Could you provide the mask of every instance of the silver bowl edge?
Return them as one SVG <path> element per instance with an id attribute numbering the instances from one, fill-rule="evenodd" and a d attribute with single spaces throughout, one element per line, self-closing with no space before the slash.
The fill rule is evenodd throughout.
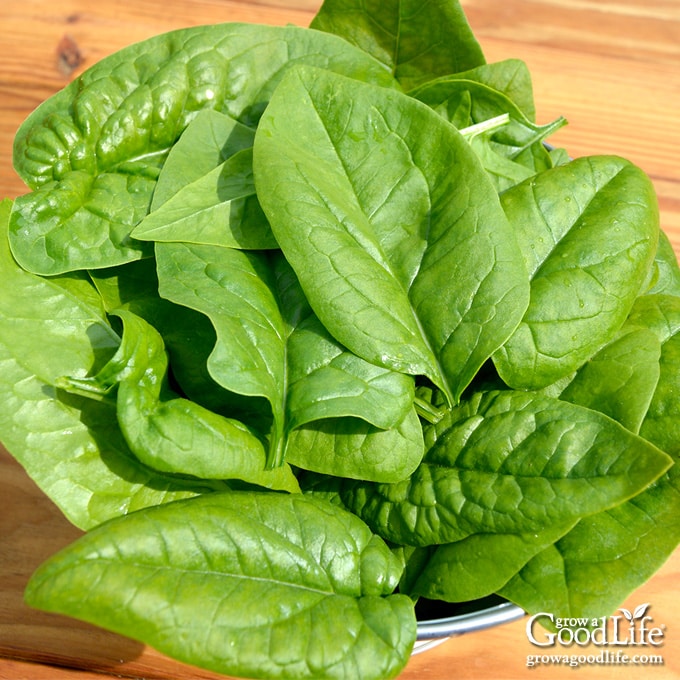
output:
<path id="1" fill-rule="evenodd" d="M 412 654 L 416 654 L 431 649 L 452 637 L 458 636 L 468 633 L 480 631 L 515 621 L 520 619 L 526 614 L 520 607 L 510 602 L 503 602 L 475 611 L 448 617 L 418 621 L 416 642 L 413 649 Z"/>

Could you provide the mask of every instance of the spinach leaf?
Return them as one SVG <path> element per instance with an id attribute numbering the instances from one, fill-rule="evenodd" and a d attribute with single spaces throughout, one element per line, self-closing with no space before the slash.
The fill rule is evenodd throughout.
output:
<path id="1" fill-rule="evenodd" d="M 667 455 L 647 441 L 631 433 L 609 418 L 594 411 L 536 393 L 504 390 L 474 395 L 425 432 L 426 452 L 422 463 L 410 478 L 396 484 L 375 484 L 359 481 L 345 481 L 340 489 L 343 503 L 367 522 L 375 532 L 394 543 L 421 546 L 455 542 L 478 533 L 521 534 L 542 531 L 612 507 L 632 497 L 665 472 L 673 462 Z"/>
<path id="2" fill-rule="evenodd" d="M 134 239 L 159 241 L 184 241 L 250 248 L 272 248 L 276 244 L 257 200 L 252 179 L 252 147 L 255 130 L 240 123 L 230 116 L 211 109 L 200 111 L 190 123 L 170 151 L 161 171 L 153 196 L 150 213 L 130 232 Z"/>
<path id="3" fill-rule="evenodd" d="M 557 616 L 577 616 L 598 617 L 608 615 L 660 568 L 680 542 L 680 486 L 676 464 L 669 472 L 643 492 L 626 502 L 607 511 L 584 518 L 563 538 L 531 559 L 499 593 L 529 612 L 552 611 Z"/>
<path id="4" fill-rule="evenodd" d="M 432 0 L 425 5 L 415 0 L 362 1 L 358 0 L 325 0 L 309 27 L 339 35 L 379 60 L 389 67 L 406 91 L 437 76 L 466 70 L 485 63 L 483 52 L 470 27 L 464 12 L 458 0 Z"/>
<path id="5" fill-rule="evenodd" d="M 499 193 L 540 172 L 553 166 L 550 156 L 544 145 L 544 140 L 567 123 L 563 117 L 544 125 L 538 125 L 530 119 L 506 92 L 494 88 L 495 80 L 489 73 L 491 64 L 463 74 L 455 74 L 434 80 L 414 90 L 410 94 L 425 103 L 456 127 L 474 130 L 479 127 L 481 134 L 467 135 L 472 147 L 477 154 Z M 492 125 L 501 116 L 505 116 L 505 125 Z"/>
<path id="6" fill-rule="evenodd" d="M 659 379 L 661 346 L 658 336 L 646 327 L 639 328 L 627 322 L 617 336 L 580 368 L 570 382 L 558 395 L 561 399 L 600 411 L 616 420 L 633 432 L 638 433 L 647 412 Z"/>
<path id="7" fill-rule="evenodd" d="M 204 479 L 235 479 L 279 490 L 298 491 L 299 487 L 289 467 L 285 465 L 272 470 L 265 470 L 266 453 L 262 441 L 239 421 L 216 414 L 189 400 L 177 397 L 167 385 L 168 360 L 162 339 L 155 329 L 141 318 L 126 310 L 119 310 L 115 313 L 124 321 L 124 332 L 120 347 L 112 358 L 96 375 L 82 379 L 64 377 L 58 383 L 62 388 L 86 395 L 106 394 L 117 386 L 116 410 L 117 418 L 127 444 L 141 462 L 160 472 L 189 475 Z"/>
<path id="8" fill-rule="evenodd" d="M 674 456 L 680 455 L 680 410 L 678 402 L 678 372 L 680 368 L 680 297 L 658 294 L 640 297 L 636 302 L 630 316 L 630 323 L 643 325 L 654 332 L 661 342 L 660 375 L 650 406 L 640 430 L 640 434 Z"/>
<path id="9" fill-rule="evenodd" d="M 649 294 L 666 294 L 680 297 L 680 267 L 672 245 L 667 235 L 662 230 L 659 234 L 659 239 L 658 248 L 655 260 L 655 272 L 656 276 L 651 287 L 645 292 Z"/>
<path id="10" fill-rule="evenodd" d="M 166 300 L 159 295 L 155 260 L 148 258 L 117 267 L 90 271 L 89 275 L 101 296 L 108 314 L 121 309 L 128 310 L 141 317 L 160 332 L 169 355 L 173 379 L 177 384 L 179 390 L 193 401 L 224 415 L 233 415 L 242 420 L 258 420 L 266 416 L 266 411 L 261 408 L 252 412 L 244 408 L 244 399 L 237 400 L 210 377 L 207 368 L 207 359 L 215 344 L 216 336 L 212 324 L 203 314 Z"/>
<path id="11" fill-rule="evenodd" d="M 393 593 L 402 567 L 386 546 L 355 517 L 328 502 L 300 495 L 242 492 L 207 496 L 148 509 L 113 521 L 89 533 L 41 566 L 28 585 L 26 597 L 30 605 L 82 619 L 137 639 L 177 659 L 221 673 L 250 677 L 283 678 L 387 678 L 396 676 L 407 662 L 416 636 L 416 621 L 410 597 Z M 136 583 L 133 592 L 120 584 Z"/>
<path id="12" fill-rule="evenodd" d="M 306 470 L 333 476 L 381 482 L 397 482 L 409 476 L 422 460 L 424 449 L 422 429 L 416 411 L 412 408 L 401 422 L 391 429 L 380 429 L 359 418 L 330 418 L 309 423 L 294 430 L 289 434 L 286 459 L 290 464 Z"/>
<path id="13" fill-rule="evenodd" d="M 680 542 L 680 405 L 680 269 L 669 240 L 660 232 L 654 187 L 638 167 L 614 155 L 576 159 L 544 142 L 565 120 L 538 125 L 530 73 L 519 59 L 487 63 L 458 0 L 324 1 L 310 28 L 225 24 L 174 31 L 131 46 L 99 62 L 31 114 L 16 135 L 13 160 L 32 192 L 0 205 L 0 285 L 0 439 L 70 520 L 90 533 L 40 567 L 26 589 L 27 602 L 129 635 L 183 661 L 222 673 L 268 678 L 390 678 L 402 671 L 417 635 L 413 600 L 421 597 L 460 601 L 498 593 L 530 611 L 551 611 L 558 616 L 604 616 L 659 567 Z"/>
<path id="14" fill-rule="evenodd" d="M 680 474 L 677 462 L 680 454 L 680 412 L 677 399 L 678 373 L 680 366 L 680 298 L 661 295 L 649 295 L 637 299 L 630 318 L 631 323 L 654 333 L 661 343 L 660 373 L 657 386 L 646 416 L 640 428 L 641 434 L 670 454 L 675 463 L 668 471 L 639 494 L 628 501 L 606 511 L 585 518 L 553 546 L 538 554 L 499 592 L 528 611 L 544 611 L 547 605 L 558 616 L 604 616 L 612 611 L 662 565 L 680 542 Z"/>
<path id="15" fill-rule="evenodd" d="M 371 362 L 404 373 L 428 376 L 454 402 L 484 362 L 514 330 L 527 305 L 527 276 L 512 233 L 496 198 L 496 192 L 463 137 L 427 107 L 403 94 L 309 68 L 291 71 L 274 94 L 255 135 L 254 162 L 257 192 L 273 231 L 320 321 L 342 345 Z"/>
<path id="16" fill-rule="evenodd" d="M 229 114 L 213 109 L 204 109 L 197 112 L 169 151 L 155 187 L 150 210 L 155 211 L 186 186 L 200 179 L 239 152 L 251 148 L 254 141 L 255 129 L 240 122 Z"/>
<path id="17" fill-rule="evenodd" d="M 492 594 L 503 587 L 534 555 L 549 547 L 569 530 L 572 524 L 556 524 L 540 531 L 516 534 L 488 533 L 473 534 L 457 542 L 437 546 L 420 566 L 409 591 L 411 596 L 451 602 L 464 602 L 482 598 Z"/>
<path id="18" fill-rule="evenodd" d="M 680 540 L 680 488 L 676 464 L 670 472 L 638 496 L 612 509 L 583 519 L 563 538 L 534 557 L 498 593 L 530 613 L 549 611 L 560 617 L 599 617 L 609 615 L 636 589 L 655 573 L 677 547 Z"/>
<path id="19" fill-rule="evenodd" d="M 10 255 L 5 232 L 0 247 L 0 281 L 4 292 L 0 299 L 0 430 L 3 444 L 41 489 L 76 527 L 87 529 L 126 512 L 226 487 L 222 482 L 180 479 L 154 471 L 141 464 L 130 451 L 117 425 L 114 404 L 69 395 L 54 387 L 60 374 L 83 375 L 107 361 L 120 340 L 103 318 L 99 309 L 75 296 L 58 283 L 29 274 L 18 267 Z M 0 223 L 6 231 L 11 202 L 3 201 L 0 205 Z"/>
<path id="20" fill-rule="evenodd" d="M 444 74 L 450 79 L 458 78 L 462 80 L 475 81 L 501 94 L 512 102 L 530 122 L 535 122 L 536 112 L 533 94 L 533 86 L 530 72 L 525 62 L 516 58 L 508 58 L 500 61 L 483 64 L 472 69 L 456 73 Z"/>
<path id="21" fill-rule="evenodd" d="M 82 286 L 65 285 L 64 279 L 48 280 L 25 272 L 14 261 L 7 242 L 7 226 L 13 202 L 6 200 L 0 203 L 0 271 L 3 293 L 0 300 L 0 341 L 8 347 L 14 346 L 24 367 L 44 382 L 51 384 L 64 372 L 85 372 L 105 362 L 118 345 L 119 339 L 106 320 L 100 301 L 87 292 L 86 298 L 81 300 Z M 50 347 L 49 358 L 45 358 L 46 342 Z"/>
<path id="22" fill-rule="evenodd" d="M 649 178 L 638 168 L 627 161 L 616 157 L 600 156 L 581 158 L 543 173 L 503 193 L 501 202 L 516 232 L 531 279 L 531 301 L 523 320 L 512 336 L 493 357 L 502 379 L 511 387 L 537 389 L 554 382 L 576 370 L 609 340 L 625 321 L 655 256 L 659 230 L 656 197 Z"/>
<path id="23" fill-rule="evenodd" d="M 229 23 L 183 29 L 160 35 L 130 46 L 98 62 L 68 86 L 41 104 L 24 122 L 16 135 L 14 161 L 18 172 L 33 191 L 17 198 L 10 223 L 10 240 L 16 259 L 28 271 L 50 275 L 72 270 L 109 267 L 151 255 L 151 244 L 130 239 L 130 232 L 149 211 L 154 188 L 166 156 L 188 124 L 201 110 L 214 109 L 229 115 L 246 125 L 255 126 L 281 76 L 293 64 L 308 63 L 390 87 L 396 86 L 386 67 L 339 37 L 292 26 L 280 27 Z"/>
<path id="24" fill-rule="evenodd" d="M 274 248 L 278 247 L 256 197 L 252 169 L 252 148 L 238 152 L 201 178 L 185 186 L 159 208 L 149 213 L 131 233 L 132 237 L 146 241 L 180 241 L 252 249 Z"/>
<path id="25" fill-rule="evenodd" d="M 549 154 L 542 144 L 538 143 L 528 147 L 514 158 L 508 157 L 505 145 L 496 143 L 493 139 L 493 133 L 482 133 L 470 139 L 471 146 L 479 158 L 499 194 L 542 171 L 550 169 L 553 165 Z"/>
<path id="26" fill-rule="evenodd" d="M 279 252 L 251 252 L 200 245 L 157 243 L 157 256 L 161 296 L 208 315 L 215 328 L 218 341 L 208 361 L 208 369 L 215 380 L 226 389 L 243 395 L 266 397 L 271 407 L 274 421 L 270 437 L 269 463 L 276 465 L 283 461 L 288 431 L 317 419 L 348 416 L 359 417 L 380 428 L 390 428 L 401 422 L 413 403 L 414 387 L 412 378 L 369 363 L 350 353 L 333 339 L 312 313 L 292 271 Z"/>
<path id="27" fill-rule="evenodd" d="M 469 117 L 464 126 L 482 123 L 503 114 L 508 114 L 508 123 L 497 130 L 494 134 L 496 144 L 503 147 L 508 158 L 514 159 L 531 146 L 542 141 L 567 123 L 561 116 L 549 124 L 538 125 L 528 118 L 515 102 L 505 93 L 485 83 L 462 74 L 457 74 L 434 80 L 410 92 L 410 95 L 425 103 L 447 120 L 460 124 L 461 120 L 459 113 L 462 102 L 469 102 Z"/>

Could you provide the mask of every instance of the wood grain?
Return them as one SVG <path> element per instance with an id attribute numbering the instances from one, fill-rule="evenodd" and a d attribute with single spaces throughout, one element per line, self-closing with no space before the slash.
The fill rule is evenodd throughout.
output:
<path id="1" fill-rule="evenodd" d="M 464 0 L 463 6 L 490 62 L 512 56 L 526 60 L 532 73 L 540 123 L 563 114 L 570 123 L 551 140 L 566 147 L 573 156 L 606 153 L 619 154 L 638 164 L 653 180 L 659 199 L 662 226 L 680 254 L 680 2 L 673 0 Z M 162 0 L 114 0 L 95 3 L 78 0 L 3 0 L 0 10 L 3 39 L 0 43 L 0 197 L 14 197 L 27 191 L 11 167 L 12 140 L 19 125 L 33 108 L 99 59 L 117 49 L 160 32 L 186 26 L 226 21 L 308 25 L 321 0 Z M 78 535 L 5 451 L 0 454 L 0 640 L 0 680 L 91 680 L 104 674 L 160 680 L 207 680 L 218 676 L 176 663 L 138 643 L 65 618 L 31 610 L 22 602 L 22 591 L 35 566 Z M 537 651 L 527 640 L 523 620 L 489 631 L 455 638 L 412 659 L 400 680 L 463 678 L 467 680 L 513 680 L 527 677 L 574 678 L 574 669 L 564 666 L 527 669 L 526 658 Z M 628 608 L 650 601 L 655 622 L 666 625 L 667 641 L 661 649 L 665 664 L 644 669 L 616 665 L 579 667 L 578 678 L 625 679 L 644 676 L 660 680 L 680 679 L 680 552 L 676 552 L 660 572 L 626 601 Z M 578 648 L 567 652 L 588 654 L 598 651 Z"/>

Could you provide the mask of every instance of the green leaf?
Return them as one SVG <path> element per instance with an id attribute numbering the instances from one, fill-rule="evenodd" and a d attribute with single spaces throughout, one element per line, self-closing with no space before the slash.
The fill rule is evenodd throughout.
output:
<path id="1" fill-rule="evenodd" d="M 483 363 L 514 330 L 527 304 L 527 277 L 511 231 L 495 195 L 495 191 L 466 141 L 427 107 L 405 95 L 316 70 L 298 69 L 290 73 L 275 93 L 256 133 L 254 161 L 257 192 L 273 231 L 319 319 L 341 344 L 371 362 L 405 373 L 427 376 L 455 401 Z"/>
<path id="2" fill-rule="evenodd" d="M 616 420 L 634 433 L 638 433 L 647 412 L 659 379 L 661 346 L 659 338 L 649 329 L 626 324 L 616 337 L 580 368 L 572 379 L 559 395 L 561 399 L 600 411 Z"/>
<path id="3" fill-rule="evenodd" d="M 321 420 L 301 426 L 290 433 L 286 457 L 288 462 L 302 469 L 335 476 L 373 481 L 392 482 L 400 481 L 410 475 L 422 460 L 424 450 L 422 429 L 416 413 L 413 408 L 396 427 L 384 430 L 357 418 L 337 418 Z"/>
<path id="4" fill-rule="evenodd" d="M 482 598 L 492 594 L 500 589 L 535 555 L 550 546 L 573 526 L 557 523 L 541 531 L 517 534 L 487 533 L 474 534 L 460 541 L 437 546 L 421 568 L 409 592 L 412 597 L 417 596 L 451 602 L 464 602 Z"/>
<path id="5" fill-rule="evenodd" d="M 252 149 L 244 149 L 231 157 L 199 179 L 186 185 L 157 209 L 149 213 L 131 233 L 131 237 L 146 241 L 179 241 L 249 249 L 262 249 L 278 247 L 256 197 L 252 169 Z"/>
<path id="6" fill-rule="evenodd" d="M 462 101 L 470 101 L 469 118 L 465 123 L 465 127 L 482 123 L 505 113 L 509 116 L 508 124 L 499 128 L 492 136 L 496 144 L 504 148 L 504 154 L 509 158 L 516 158 L 533 144 L 540 142 L 567 123 L 561 116 L 549 124 L 538 125 L 524 113 L 518 104 L 513 101 L 507 93 L 480 79 L 474 71 L 469 73 L 449 75 L 425 84 L 408 94 L 425 103 L 447 120 L 460 124 L 460 117 L 455 115 L 460 109 Z"/>
<path id="7" fill-rule="evenodd" d="M 366 362 L 341 347 L 328 333 L 315 315 L 309 310 L 305 318 L 296 319 L 294 328 L 288 337 L 286 347 L 288 395 L 286 404 L 289 414 L 289 429 L 314 421 L 341 416 L 356 416 L 377 427 L 389 428 L 397 424 L 410 409 L 414 396 L 413 381 L 404 376 Z"/>
<path id="8" fill-rule="evenodd" d="M 616 157 L 599 156 L 582 158 L 545 172 L 503 193 L 500 200 L 514 227 L 531 277 L 531 301 L 522 322 L 512 336 L 494 356 L 495 365 L 504 381 L 514 388 L 538 389 L 556 381 L 574 371 L 610 340 L 625 320 L 652 264 L 656 252 L 659 230 L 656 197 L 650 180 L 642 171 L 627 161 Z"/>
<path id="9" fill-rule="evenodd" d="M 181 190 L 218 167 L 231 157 L 241 151 L 252 148 L 254 140 L 255 129 L 241 123 L 229 114 L 212 109 L 203 109 L 196 113 L 170 150 L 159 176 L 154 191 L 151 206 L 152 211 L 159 208 Z"/>
<path id="10" fill-rule="evenodd" d="M 665 232 L 660 230 L 658 248 L 655 260 L 656 278 L 651 288 L 646 292 L 649 294 L 667 294 L 676 296 L 680 296 L 680 269 L 677 258 L 672 244 Z"/>
<path id="11" fill-rule="evenodd" d="M 312 313 L 292 271 L 278 252 L 266 253 L 187 244 L 157 244 L 157 254 L 161 296 L 206 314 L 216 328 L 217 342 L 208 362 L 208 369 L 215 380 L 226 389 L 243 395 L 265 397 L 271 406 L 274 422 L 270 438 L 270 463 L 282 461 L 289 431 L 313 420 L 349 416 L 361 418 L 380 428 L 390 428 L 400 423 L 411 407 L 414 394 L 413 380 L 407 376 L 373 365 L 352 354 L 331 338 Z"/>
<path id="12" fill-rule="evenodd" d="M 464 72 L 447 74 L 451 78 L 458 78 L 465 80 L 478 82 L 500 93 L 509 99 L 523 114 L 530 121 L 535 123 L 536 115 L 533 93 L 533 87 L 531 75 L 526 63 L 518 58 L 510 58 L 481 65 Z"/>
<path id="13" fill-rule="evenodd" d="M 325 0 L 311 24 L 311 28 L 339 35 L 385 64 L 394 74 L 405 90 L 442 75 L 466 70 L 485 63 L 483 53 L 469 25 L 463 9 L 457 0 L 430 0 L 425 3 L 412 0 L 365 1 L 355 0 Z"/>
<path id="14" fill-rule="evenodd" d="M 607 616 L 658 570 L 680 543 L 680 469 L 677 462 L 680 456 L 680 409 L 677 398 L 680 369 L 680 298 L 661 295 L 647 295 L 636 300 L 629 322 L 655 335 L 661 343 L 660 371 L 656 388 L 640 430 L 641 434 L 670 454 L 675 464 L 662 476 L 641 493 L 610 510 L 584 518 L 554 546 L 537 555 L 500 593 L 529 611 L 551 611 L 557 616 Z"/>
<path id="15" fill-rule="evenodd" d="M 666 475 L 647 490 L 627 502 L 609 510 L 583 519 L 565 537 L 530 560 L 508 584 L 499 590 L 499 594 L 517 604 L 531 614 L 548 610 L 558 617 L 598 617 L 610 615 L 635 590 L 651 577 L 677 548 L 680 538 L 680 483 L 676 464 L 671 470 L 670 477 Z"/>
<path id="16" fill-rule="evenodd" d="M 155 259 L 145 259 L 117 267 L 91 271 L 90 275 L 104 302 L 107 314 L 122 309 L 126 309 L 143 318 L 161 333 L 170 358 L 173 376 L 186 396 L 213 411 L 249 420 L 253 417 L 258 420 L 264 417 L 261 409 L 252 414 L 243 409 L 243 399 L 236 400 L 212 379 L 207 370 L 207 359 L 215 344 L 216 336 L 212 323 L 202 314 L 161 298 L 159 294 Z"/>
<path id="17" fill-rule="evenodd" d="M 65 377 L 57 383 L 65 389 L 88 395 L 97 393 L 106 394 L 117 386 L 116 413 L 121 430 L 130 448 L 141 462 L 160 472 L 189 475 L 204 479 L 235 479 L 277 490 L 299 491 L 299 487 L 289 467 L 284 465 L 272 470 L 265 470 L 266 454 L 262 441 L 241 422 L 212 412 L 196 403 L 175 395 L 167 384 L 168 361 L 161 335 L 143 319 L 126 310 L 117 310 L 116 314 L 123 320 L 124 329 L 122 342 L 115 355 L 96 375 L 83 379 Z"/>
<path id="18" fill-rule="evenodd" d="M 408 660 L 417 629 L 412 603 L 407 596 L 392 594 L 402 569 L 398 559 L 356 517 L 324 501 L 300 495 L 236 492 L 207 496 L 135 513 L 91 532 L 43 564 L 30 580 L 25 597 L 33 607 L 67 614 L 139 640 L 172 657 L 223 674 L 265 678 L 388 678 L 396 676 Z M 132 591 L 123 584 L 136 583 Z"/>
<path id="19" fill-rule="evenodd" d="M 491 134 L 483 134 L 474 137 L 470 141 L 471 146 L 477 155 L 499 194 L 504 192 L 523 181 L 543 171 L 553 167 L 548 153 L 541 144 L 532 145 L 515 158 L 508 157 L 506 146 L 494 142 Z M 536 162 L 529 163 L 521 162 L 527 158 Z"/>
<path id="20" fill-rule="evenodd" d="M 16 135 L 13 159 L 18 172 L 33 191 L 17 198 L 10 224 L 11 247 L 22 267 L 32 272 L 48 275 L 74 270 L 109 267 L 151 255 L 151 244 L 130 238 L 130 232 L 148 212 L 159 173 L 170 150 L 193 118 L 206 108 L 225 113 L 246 125 L 255 126 L 275 86 L 291 65 L 306 63 L 390 87 L 396 83 L 383 65 L 339 37 L 292 26 L 282 27 L 231 23 L 187 28 L 160 35 L 128 47 L 96 63 L 73 82 L 44 102 L 24 122 Z"/>
<path id="21" fill-rule="evenodd" d="M 139 463 L 130 451 L 117 425 L 115 408 L 110 402 L 99 402 L 67 394 L 54 387 L 59 375 L 70 374 L 83 376 L 109 359 L 119 340 L 98 309 L 75 296 L 59 284 L 22 271 L 11 258 L 5 235 L 0 246 L 0 282 L 4 292 L 0 300 L 0 440 L 42 490 L 75 526 L 88 529 L 110 518 L 140 508 L 223 488 L 223 483 L 181 479 L 158 473 Z M 11 202 L 0 203 L 0 224 L 6 229 Z"/>
<path id="22" fill-rule="evenodd" d="M 478 393 L 425 431 L 426 452 L 422 463 L 410 478 L 394 485 L 346 481 L 340 494 L 346 506 L 364 519 L 375 532 L 394 543 L 421 546 L 455 542 L 477 533 L 522 534 L 542 531 L 612 507 L 634 496 L 665 472 L 673 462 L 665 453 L 602 414 L 537 393 L 505 391 Z"/>
<path id="23" fill-rule="evenodd" d="M 529 612 L 550 611 L 561 617 L 583 616 L 598 617 L 610 615 L 628 597 L 657 571 L 680 544 L 680 480 L 676 464 L 669 472 L 638 496 L 612 509 L 583 519 L 562 539 L 536 556 L 499 592 Z"/>
<path id="24" fill-rule="evenodd" d="M 507 116 L 507 123 L 470 138 L 470 142 L 499 193 L 542 171 L 553 167 L 549 154 L 544 147 L 544 140 L 567 123 L 562 116 L 545 125 L 538 125 L 510 98 L 510 94 L 495 88 L 496 80 L 489 74 L 490 64 L 466 73 L 450 75 L 430 82 L 409 93 L 429 106 L 445 119 L 460 128 L 485 130 L 485 124 L 503 115 Z"/>
<path id="25" fill-rule="evenodd" d="M 104 317 L 100 301 L 93 299 L 89 292 L 84 302 L 79 296 L 83 287 L 77 290 L 71 285 L 64 285 L 64 279 L 48 280 L 26 273 L 14 261 L 8 247 L 6 230 L 12 203 L 8 200 L 1 203 L 0 222 L 0 272 L 3 294 L 0 298 L 0 341 L 12 350 L 25 368 L 33 373 L 44 382 L 51 383 L 66 369 L 83 374 L 108 359 L 120 340 Z M 45 348 L 49 342 L 49 354 Z"/>
<path id="26" fill-rule="evenodd" d="M 658 383 L 644 421 L 639 433 L 676 458 L 680 455 L 680 410 L 678 398 L 680 367 L 680 297 L 659 294 L 640 297 L 636 302 L 630 316 L 630 323 L 642 325 L 655 333 L 661 342 L 660 375 Z"/>
<path id="27" fill-rule="evenodd" d="M 158 179 L 151 205 L 151 211 L 130 234 L 139 240 L 200 242 L 237 247 L 266 248 L 277 247 L 255 195 L 252 177 L 252 147 L 255 131 L 225 114 L 208 109 L 200 112 L 189 124 L 169 153 Z"/>

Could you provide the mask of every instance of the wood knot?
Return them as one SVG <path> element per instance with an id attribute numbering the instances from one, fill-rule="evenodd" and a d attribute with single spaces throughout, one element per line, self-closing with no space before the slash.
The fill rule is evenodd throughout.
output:
<path id="1" fill-rule="evenodd" d="M 83 58 L 79 48 L 72 36 L 64 34 L 57 46 L 57 68 L 62 75 L 68 77 L 83 63 Z"/>

